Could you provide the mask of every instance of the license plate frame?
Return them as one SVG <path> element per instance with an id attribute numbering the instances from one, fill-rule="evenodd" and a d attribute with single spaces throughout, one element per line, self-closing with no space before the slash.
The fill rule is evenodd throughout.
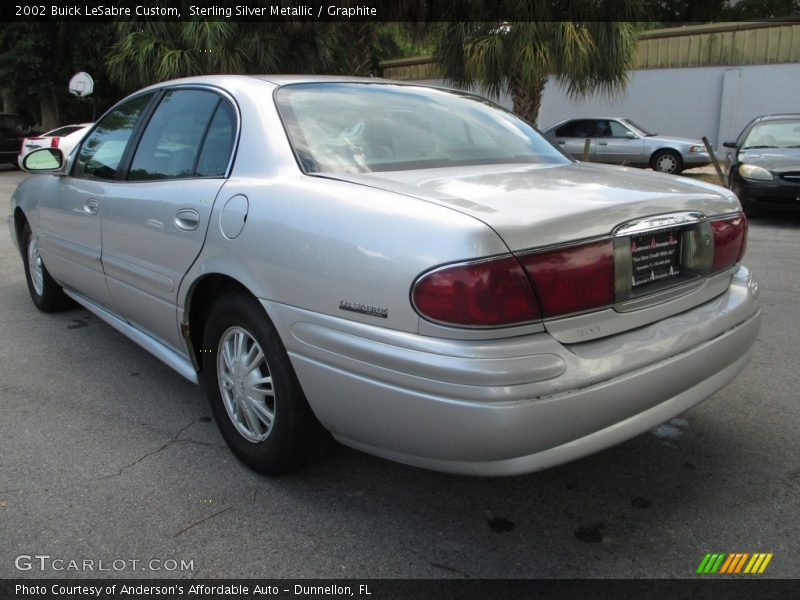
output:
<path id="1" fill-rule="evenodd" d="M 713 261 L 713 237 L 709 220 L 700 212 L 684 212 L 653 216 L 623 224 L 614 231 L 615 291 L 615 304 L 619 310 L 627 310 L 648 305 L 650 296 L 655 303 L 666 293 L 701 279 L 709 274 Z"/>

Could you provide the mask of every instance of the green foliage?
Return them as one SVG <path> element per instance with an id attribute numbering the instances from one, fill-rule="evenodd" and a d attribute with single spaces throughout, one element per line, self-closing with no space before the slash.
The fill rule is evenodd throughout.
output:
<path id="1" fill-rule="evenodd" d="M 452 84 L 463 87 L 479 85 L 495 98 L 506 92 L 512 96 L 515 112 L 532 122 L 536 122 L 544 86 L 549 78 L 555 78 L 572 96 L 582 96 L 600 90 L 610 93 L 624 88 L 634 57 L 639 29 L 636 23 L 642 4 L 634 0 L 613 3 L 602 0 L 581 0 L 559 3 L 529 3 L 522 0 L 505 2 L 503 13 L 513 15 L 515 19 L 506 21 L 479 21 L 480 15 L 489 14 L 496 4 L 481 0 L 465 5 L 454 4 L 460 16 L 474 17 L 474 20 L 440 23 L 434 30 L 435 57 L 439 63 L 445 78 Z M 616 15 L 629 19 L 625 21 L 605 20 L 612 4 Z M 554 20 L 561 17 L 573 17 L 569 20 Z"/>
<path id="2" fill-rule="evenodd" d="M 301 24 L 294 22 L 250 22 L 195 20 L 187 22 L 173 22 L 155 21 L 118 23 L 116 27 L 117 41 L 112 48 L 106 64 L 111 78 L 126 90 L 132 90 L 155 82 L 181 77 L 205 74 L 304 72 L 311 73 L 332 70 L 337 54 L 334 23 Z"/>
<path id="3" fill-rule="evenodd" d="M 405 58 L 429 55 L 433 53 L 434 47 L 426 34 L 428 28 L 416 27 L 407 23 L 381 23 L 376 25 L 378 34 L 374 48 L 374 56 L 376 63 L 385 60 Z"/>
<path id="4" fill-rule="evenodd" d="M 101 106 L 106 105 L 119 96 L 119 90 L 108 83 L 102 59 L 113 38 L 111 28 L 104 24 L 81 23 L 79 28 L 64 22 L 43 22 L 0 23 L 0 81 L 5 94 L 9 95 L 19 111 L 26 114 L 31 121 L 55 126 L 64 122 L 87 121 L 92 118 L 92 106 L 90 100 L 77 98 L 68 93 L 67 86 L 70 76 L 79 71 L 86 71 L 92 75 L 96 83 L 95 101 Z M 47 123 L 40 113 L 40 107 L 44 104 L 51 105 L 53 113 L 50 118 L 58 118 L 58 123 Z"/>
<path id="5" fill-rule="evenodd" d="M 741 0 L 734 5 L 729 6 L 725 8 L 721 15 L 723 19 L 736 20 L 763 19 L 800 15 L 800 0 Z"/>

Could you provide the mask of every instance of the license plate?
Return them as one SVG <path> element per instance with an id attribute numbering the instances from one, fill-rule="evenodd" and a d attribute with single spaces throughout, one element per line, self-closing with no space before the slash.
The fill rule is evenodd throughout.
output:
<path id="1" fill-rule="evenodd" d="M 681 231 L 676 228 L 635 235 L 630 238 L 632 266 L 632 289 L 651 283 L 677 278 L 681 275 L 680 252 Z"/>

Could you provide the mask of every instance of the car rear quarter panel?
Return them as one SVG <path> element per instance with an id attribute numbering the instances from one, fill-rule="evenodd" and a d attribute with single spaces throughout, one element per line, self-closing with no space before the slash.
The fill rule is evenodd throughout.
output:
<path id="1" fill-rule="evenodd" d="M 186 286 L 207 274 L 218 273 L 228 275 L 244 285 L 260 299 L 346 319 L 414 333 L 419 330 L 419 318 L 411 305 L 409 297 L 411 286 L 420 273 L 438 264 L 509 252 L 508 248 L 490 228 L 473 218 L 453 210 L 420 200 L 355 184 L 298 174 L 268 179 L 232 178 L 224 187 L 214 209 L 205 246 L 197 262 L 188 274 Z M 243 230 L 235 239 L 228 239 L 222 231 L 220 218 L 227 199 L 238 194 L 248 197 L 249 210 Z M 350 302 L 386 310 L 385 318 L 340 309 L 340 302 Z"/>

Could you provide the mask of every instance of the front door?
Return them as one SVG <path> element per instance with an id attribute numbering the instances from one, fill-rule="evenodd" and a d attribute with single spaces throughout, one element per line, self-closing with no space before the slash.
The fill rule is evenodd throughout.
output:
<path id="1" fill-rule="evenodd" d="M 60 283 L 102 306 L 114 310 L 101 263 L 101 222 L 104 216 L 106 196 L 116 177 L 118 168 L 132 135 L 154 94 L 145 94 L 132 99 L 121 105 L 103 118 L 84 141 L 69 175 L 46 177 L 41 193 L 36 228 L 43 259 L 51 275 Z"/>

